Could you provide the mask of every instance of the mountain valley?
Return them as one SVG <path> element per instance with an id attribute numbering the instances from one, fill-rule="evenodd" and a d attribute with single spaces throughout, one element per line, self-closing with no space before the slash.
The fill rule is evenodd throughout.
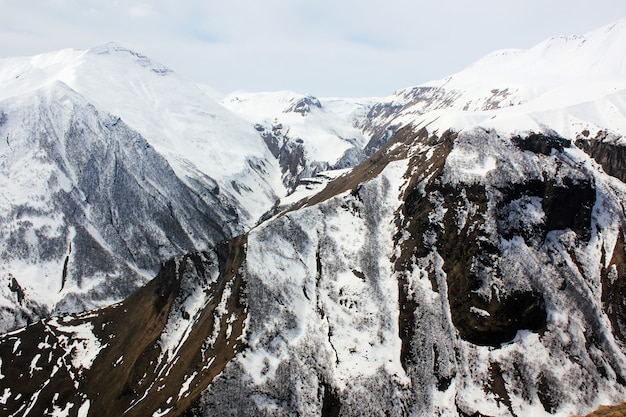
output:
<path id="1" fill-rule="evenodd" d="M 0 59 L 0 180 L 2 184 L 0 235 L 0 414 L 10 416 L 514 416 L 579 416 L 626 400 L 626 137 L 626 19 L 581 36 L 552 38 L 528 50 L 499 51 L 444 79 L 401 90 L 383 98 L 322 98 L 287 91 L 267 93 L 235 92 L 217 99 L 150 58 L 113 43 L 86 51 L 66 50 L 41 56 Z"/>

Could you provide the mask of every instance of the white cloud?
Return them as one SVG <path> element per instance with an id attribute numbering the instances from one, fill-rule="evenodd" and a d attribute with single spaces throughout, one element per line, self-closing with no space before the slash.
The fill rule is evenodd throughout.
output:
<path id="1" fill-rule="evenodd" d="M 54 0 L 0 0 L 0 56 L 26 55 L 69 47 L 86 49 L 112 40 L 150 56 L 189 78 L 212 85 L 226 92 L 240 88 L 252 90 L 289 89 L 320 95 L 386 95 L 397 89 L 442 77 L 460 70 L 485 54 L 500 48 L 527 48 L 550 36 L 560 34 L 582 34 L 626 15 L 626 2 L 619 0 L 598 0 L 591 2 L 580 0 L 526 0 L 522 2 L 504 2 L 500 0 L 442 0 L 437 2 L 398 0 L 377 1 L 371 0 L 272 0 L 192 1 L 178 2 L 171 0 L 138 1 Z"/>
<path id="2" fill-rule="evenodd" d="M 128 11 L 131 17 L 136 18 L 146 18 L 151 16 L 152 15 L 156 14 L 156 12 L 148 5 L 144 4 L 140 4 L 140 5 L 133 6 L 128 9 Z"/>

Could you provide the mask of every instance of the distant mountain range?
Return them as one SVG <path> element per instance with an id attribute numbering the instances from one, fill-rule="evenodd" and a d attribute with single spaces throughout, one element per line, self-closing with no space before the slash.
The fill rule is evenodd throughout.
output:
<path id="1" fill-rule="evenodd" d="M 86 51 L 66 50 L 45 55 L 0 59 L 0 329 L 0 414 L 14 416 L 560 416 L 583 415 L 602 405 L 626 401 L 626 19 L 581 36 L 552 38 L 530 49 L 494 52 L 457 74 L 381 98 L 322 98 L 291 92 L 233 93 L 217 100 L 209 88 L 191 83 L 147 57 L 113 43 Z"/>

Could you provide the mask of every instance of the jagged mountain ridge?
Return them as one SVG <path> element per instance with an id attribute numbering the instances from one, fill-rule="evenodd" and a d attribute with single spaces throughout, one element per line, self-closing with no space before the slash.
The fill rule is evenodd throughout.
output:
<path id="1" fill-rule="evenodd" d="M 626 396 L 625 310 L 623 296 L 625 259 L 624 232 L 626 188 L 612 161 L 618 160 L 622 146 L 619 112 L 613 114 L 609 126 L 559 121 L 557 128 L 538 124 L 553 112 L 518 106 L 513 114 L 497 109 L 475 111 L 455 108 L 412 114 L 398 110 L 386 144 L 358 167 L 330 182 L 325 189 L 265 221 L 231 245 L 237 255 L 226 281 L 242 280 L 241 291 L 213 291 L 223 272 L 219 247 L 202 255 L 178 258 L 163 268 L 161 276 L 138 294 L 162 295 L 168 302 L 128 300 L 141 311 L 159 311 L 160 320 L 138 318 L 137 326 L 155 331 L 140 344 L 105 343 L 126 330 L 116 326 L 114 307 L 78 318 L 53 319 L 50 330 L 41 331 L 45 322 L 2 337 L 0 373 L 14 372 L 11 378 L 0 378 L 3 408 L 19 416 L 37 409 L 66 415 L 107 414 L 89 383 L 119 361 L 120 345 L 138 359 L 120 362 L 119 378 L 106 397 L 111 410 L 158 415 L 435 415 L 560 415 L 583 414 L 603 402 L 620 403 Z M 216 335 L 235 336 L 241 351 L 233 352 L 233 340 L 215 356 L 215 375 L 205 369 L 212 355 L 190 362 L 180 346 L 210 346 Z M 60 382 L 60 371 L 75 375 L 76 385 Z M 218 296 L 224 305 L 237 300 L 229 309 L 208 307 Z M 164 289 L 162 282 L 194 282 L 202 285 L 171 285 Z M 186 276 L 174 265 L 193 265 Z M 71 356 L 71 346 L 86 347 Z M 559 135 L 559 126 L 568 126 L 567 134 Z M 97 330 L 110 319 L 114 326 Z M 203 321 L 213 313 L 213 326 Z M 161 375 L 167 380 L 160 395 Z M 585 120 L 600 121 L 594 113 Z"/>
<path id="2" fill-rule="evenodd" d="M 4 141 L 0 145 L 3 189 L 2 254 L 0 297 L 0 328 L 7 330 L 56 312 L 79 311 L 117 302 L 153 277 L 162 261 L 178 254 L 204 249 L 248 230 L 284 191 L 279 166 L 253 127 L 203 94 L 198 88 L 148 58 L 113 43 L 86 51 L 68 50 L 31 57 L 5 59 L 0 62 L 0 133 Z"/>
<path id="3" fill-rule="evenodd" d="M 586 130 L 594 138 L 599 132 L 607 130 L 618 137 L 623 137 L 626 130 L 624 98 L 626 87 L 626 67 L 622 53 L 626 29 L 626 18 L 584 35 L 555 37 L 527 50 L 508 50 L 495 52 L 481 59 L 463 71 L 440 80 L 428 82 L 420 86 L 401 90 L 375 104 L 366 119 L 359 124 L 372 139 L 366 148 L 374 151 L 394 132 L 408 123 L 428 126 L 431 131 L 451 129 L 459 130 L 471 126 L 484 126 L 508 132 L 549 129 L 564 137 L 576 137 Z"/>
<path id="4" fill-rule="evenodd" d="M 147 280 L 161 260 L 190 249 L 199 249 L 241 232 L 232 203 L 220 196 L 206 192 L 200 195 L 176 176 L 169 164 L 142 136 L 128 128 L 118 117 L 100 113 L 65 85 L 55 84 L 17 102 L 0 104 L 7 121 L 0 129 L 7 137 L 3 154 L 3 189 L 12 191 L 3 195 L 2 262 L 3 328 L 22 324 L 30 318 L 48 314 L 50 310 L 82 310 L 123 298 Z"/>
<path id="5" fill-rule="evenodd" d="M 319 98 L 287 91 L 269 93 L 257 93 L 235 92 L 220 100 L 225 106 L 253 123 L 280 164 L 283 174 L 283 181 L 293 191 L 301 179 L 312 177 L 323 171 L 340 169 L 354 166 L 366 158 L 363 149 L 367 141 L 362 132 L 355 126 L 365 115 L 376 99 L 357 99 Z"/>

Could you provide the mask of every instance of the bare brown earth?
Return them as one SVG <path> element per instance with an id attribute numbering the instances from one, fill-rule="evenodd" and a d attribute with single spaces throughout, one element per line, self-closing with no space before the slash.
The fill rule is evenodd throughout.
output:
<path id="1" fill-rule="evenodd" d="M 186 255 L 164 263 L 157 277 L 121 303 L 95 312 L 62 318 L 62 329 L 56 328 L 54 319 L 42 321 L 17 332 L 0 337 L 0 356 L 5 377 L 0 380 L 0 393 L 10 389 L 12 394 L 0 407 L 0 415 L 50 415 L 55 407 L 62 410 L 73 404 L 69 410 L 69 416 L 76 416 L 81 405 L 90 401 L 90 415 L 107 416 L 148 416 L 157 412 L 161 415 L 176 416 L 184 414 L 199 397 L 201 393 L 232 358 L 245 347 L 240 339 L 246 317 L 244 281 L 239 272 L 245 256 L 246 234 L 215 248 L 217 264 L 213 264 L 200 253 Z M 63 340 L 76 340 L 69 329 L 85 325 L 90 326 L 103 347 L 89 369 L 76 368 L 62 347 Z M 181 287 L 184 271 L 192 270 L 192 280 L 208 277 L 219 267 L 219 278 L 215 281 L 209 279 L 205 290 L 207 302 L 196 317 L 190 317 L 181 306 Z M 194 322 L 188 336 L 180 342 L 172 357 L 163 356 L 159 339 L 167 323 L 179 320 L 184 327 L 190 319 Z M 216 315 L 216 307 L 225 297 L 228 315 Z"/>
<path id="2" fill-rule="evenodd" d="M 601 406 L 595 411 L 591 413 L 586 415 L 585 417 L 622 417 L 626 416 L 626 402 L 621 404 L 612 406 Z"/>

